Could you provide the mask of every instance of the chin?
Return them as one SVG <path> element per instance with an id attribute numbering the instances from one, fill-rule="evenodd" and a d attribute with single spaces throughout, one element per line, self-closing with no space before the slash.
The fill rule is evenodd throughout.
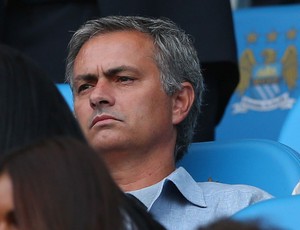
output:
<path id="1" fill-rule="evenodd" d="M 104 151 L 102 152 L 111 151 L 114 149 L 119 149 L 121 145 L 122 146 L 125 144 L 121 144 L 125 141 L 119 138 L 111 136 L 109 137 L 105 136 L 107 137 L 101 137 L 90 139 L 89 140 L 90 145 L 98 152 Z"/>

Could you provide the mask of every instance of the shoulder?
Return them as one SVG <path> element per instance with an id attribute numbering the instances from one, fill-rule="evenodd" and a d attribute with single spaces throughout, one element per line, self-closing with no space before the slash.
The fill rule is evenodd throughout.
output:
<path id="1" fill-rule="evenodd" d="M 201 182 L 196 184 L 201 187 L 204 196 L 207 202 L 211 201 L 215 202 L 219 201 L 235 204 L 235 203 L 239 206 L 248 206 L 254 203 L 267 199 L 272 198 L 272 195 L 261 189 L 253 186 L 247 185 L 238 184 L 234 185 L 220 183 L 212 182 Z"/>
<path id="2" fill-rule="evenodd" d="M 241 184 L 229 184 L 214 182 L 196 182 L 188 172 L 184 168 L 180 167 L 173 173 L 168 177 L 175 184 L 182 194 L 192 195 L 193 197 L 198 196 L 202 196 L 206 200 L 212 199 L 215 200 L 219 198 L 223 200 L 242 199 L 246 202 L 250 204 L 273 197 L 269 193 L 259 188 L 253 186 Z"/>

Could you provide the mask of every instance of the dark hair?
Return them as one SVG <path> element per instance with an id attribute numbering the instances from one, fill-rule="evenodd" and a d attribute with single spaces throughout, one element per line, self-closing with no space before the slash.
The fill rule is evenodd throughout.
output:
<path id="1" fill-rule="evenodd" d="M 201 226 L 196 230 L 278 230 L 280 229 L 274 227 L 269 224 L 265 223 L 261 220 L 258 219 L 245 221 L 231 219 L 229 218 L 221 218 L 205 226 Z"/>
<path id="2" fill-rule="evenodd" d="M 0 45 L 0 109 L 0 154 L 12 148 L 24 145 L 36 139 L 56 135 L 69 135 L 85 141 L 84 137 L 74 116 L 63 98 L 53 82 L 48 77 L 33 61 L 16 50 L 4 45 Z"/>
<path id="3" fill-rule="evenodd" d="M 160 71 L 160 76 L 163 87 L 167 95 L 172 95 L 180 90 L 183 82 L 190 82 L 194 89 L 195 99 L 188 115 L 181 123 L 177 125 L 177 137 L 175 149 L 175 159 L 178 160 L 186 153 L 188 146 L 191 143 L 195 127 L 200 110 L 202 92 L 204 91 L 203 78 L 200 69 L 200 65 L 195 48 L 190 37 L 173 22 L 168 19 L 156 19 L 133 16 L 109 16 L 89 21 L 76 31 L 69 44 L 69 51 L 67 60 L 66 75 L 66 80 L 70 82 L 71 86 L 73 85 L 73 69 L 75 59 L 81 48 L 89 39 L 102 34 L 118 31 L 138 31 L 147 34 L 152 38 L 155 49 L 154 59 Z"/>
<path id="4" fill-rule="evenodd" d="M 45 139 L 22 148 L 10 152 L 4 155 L 0 164 L 0 173 L 8 173 L 12 181 L 15 215 L 20 230 L 79 230 L 140 229 L 165 229 L 152 220 L 148 213 L 126 197 L 117 186 L 111 177 L 104 163 L 101 159 L 88 145 L 70 137 L 54 137 L 50 139 Z"/>

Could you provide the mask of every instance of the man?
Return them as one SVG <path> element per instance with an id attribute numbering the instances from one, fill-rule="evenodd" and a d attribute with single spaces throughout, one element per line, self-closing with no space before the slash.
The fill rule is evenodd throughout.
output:
<path id="1" fill-rule="evenodd" d="M 196 51 L 189 37 L 172 22 L 166 19 L 153 19 L 129 16 L 111 16 L 87 22 L 73 36 L 69 45 L 69 53 L 67 61 L 67 78 L 73 89 L 75 114 L 89 143 L 103 156 L 117 184 L 126 192 L 133 194 L 145 204 L 154 217 L 168 229 L 193 229 L 216 218 L 230 215 L 240 209 L 260 200 L 269 198 L 270 195 L 256 188 L 238 185 L 234 186 L 209 182 L 197 184 L 183 168 L 175 169 L 175 162 L 183 156 L 193 136 L 193 132 L 199 111 L 203 89 L 202 77 Z"/>
<path id="2" fill-rule="evenodd" d="M 35 60 L 40 67 L 44 69 L 55 83 L 64 82 L 66 48 L 67 44 L 70 39 L 70 31 L 76 30 L 81 24 L 89 19 L 113 15 L 140 15 L 152 17 L 167 17 L 175 22 L 194 38 L 194 42 L 202 68 L 202 75 L 207 89 L 203 94 L 201 111 L 194 134 L 193 142 L 210 141 L 215 139 L 215 130 L 222 118 L 229 100 L 239 81 L 238 63 L 230 0 L 203 0 L 199 1 L 189 0 L 107 0 L 0 0 L 0 41 L 10 46 L 17 48 Z"/>
<path id="3" fill-rule="evenodd" d="M 222 118 L 229 101 L 233 93 L 239 82 L 239 75 L 237 51 L 234 29 L 233 17 L 230 0 L 139 0 L 98 0 L 99 16 L 120 15 L 141 15 L 149 17 L 165 17 L 170 19 L 178 25 L 193 37 L 193 43 L 197 51 L 201 66 L 202 74 L 206 89 L 202 97 L 201 112 L 197 121 L 197 125 L 194 130 L 193 142 L 211 141 L 215 139 L 216 129 Z"/>

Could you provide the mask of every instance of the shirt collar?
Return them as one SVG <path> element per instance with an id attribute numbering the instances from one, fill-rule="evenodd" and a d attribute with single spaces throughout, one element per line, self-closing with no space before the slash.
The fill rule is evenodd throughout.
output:
<path id="1" fill-rule="evenodd" d="M 147 206 L 148 212 L 157 199 L 164 196 L 169 195 L 163 192 L 166 187 L 168 183 L 173 183 L 177 189 L 182 195 L 186 200 L 194 205 L 204 208 L 207 207 L 204 196 L 203 191 L 200 186 L 192 177 L 183 167 L 179 167 L 173 172 L 168 176 L 161 181 L 151 186 L 138 190 L 128 192 L 136 197 Z"/>
<path id="2" fill-rule="evenodd" d="M 177 188 L 182 195 L 191 203 L 197 206 L 202 207 L 207 207 L 202 189 L 199 185 L 192 177 L 183 167 L 179 167 L 172 173 L 167 177 L 165 179 L 164 184 L 168 182 L 172 182 Z M 163 188 L 159 191 L 161 192 Z"/>

